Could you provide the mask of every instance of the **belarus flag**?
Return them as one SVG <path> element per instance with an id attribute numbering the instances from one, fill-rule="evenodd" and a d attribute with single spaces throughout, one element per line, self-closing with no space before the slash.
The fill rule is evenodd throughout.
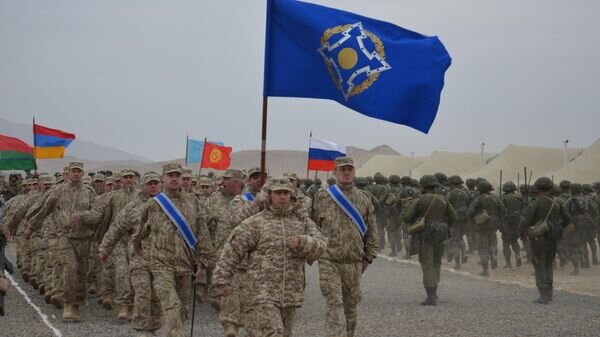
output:
<path id="1" fill-rule="evenodd" d="M 346 148 L 344 145 L 338 144 L 328 141 L 316 139 L 311 137 L 310 140 L 308 164 L 308 169 L 318 171 L 331 171 L 335 169 L 335 159 L 346 155 Z"/>

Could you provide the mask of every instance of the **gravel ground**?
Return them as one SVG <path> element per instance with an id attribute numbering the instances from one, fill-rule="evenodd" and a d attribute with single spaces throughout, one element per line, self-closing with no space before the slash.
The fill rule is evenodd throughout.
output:
<path id="1" fill-rule="evenodd" d="M 419 266 L 379 257 L 363 278 L 363 299 L 359 309 L 360 320 L 356 336 L 480 336 L 598 336 L 600 329 L 598 314 L 600 310 L 600 298 L 557 291 L 552 305 L 536 305 L 531 302 L 537 295 L 534 289 L 488 281 L 444 271 L 439 292 L 441 301 L 437 307 L 423 307 L 418 304 L 424 297 Z M 117 322 L 115 314 L 101 309 L 91 297 L 81 311 L 83 322 L 78 324 L 66 324 L 61 322 L 61 311 L 44 303 L 42 298 L 28 285 L 24 284 L 18 273 L 13 277 L 63 336 L 116 336 L 135 336 L 134 331 L 125 324 Z M 9 315 L 0 319 L 0 336 L 53 336 L 52 332 L 41 320 L 39 316 L 14 287 L 6 299 Z M 318 287 L 318 273 L 316 267 L 309 267 L 307 274 L 306 304 L 296 314 L 295 336 L 323 336 L 324 302 Z M 204 304 L 198 304 L 195 323 L 195 336 L 217 337 L 222 335 L 216 312 Z M 14 247 L 9 247 L 9 258 L 14 261 Z"/>

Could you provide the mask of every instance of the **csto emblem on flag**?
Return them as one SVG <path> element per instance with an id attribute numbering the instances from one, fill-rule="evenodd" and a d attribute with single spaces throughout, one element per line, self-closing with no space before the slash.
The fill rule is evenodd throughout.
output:
<path id="1" fill-rule="evenodd" d="M 321 45 L 318 51 L 322 56 L 328 71 L 338 89 L 343 95 L 346 101 L 352 96 L 358 95 L 375 83 L 382 72 L 392 69 L 391 65 L 385 60 L 385 46 L 378 36 L 363 28 L 361 21 L 353 24 L 340 25 L 325 30 L 320 41 Z"/>

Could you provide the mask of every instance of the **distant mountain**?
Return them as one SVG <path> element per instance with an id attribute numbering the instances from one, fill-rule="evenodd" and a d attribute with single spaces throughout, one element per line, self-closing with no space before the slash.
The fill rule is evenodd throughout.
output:
<path id="1" fill-rule="evenodd" d="M 68 148 L 67 155 L 81 160 L 98 161 L 128 161 L 151 162 L 146 158 L 115 148 L 97 144 L 78 137 Z M 0 134 L 18 138 L 32 145 L 33 141 L 32 126 L 8 121 L 0 118 Z"/>

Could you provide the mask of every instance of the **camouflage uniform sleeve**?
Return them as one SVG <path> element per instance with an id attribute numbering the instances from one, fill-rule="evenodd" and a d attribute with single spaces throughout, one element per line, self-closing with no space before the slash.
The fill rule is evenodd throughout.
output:
<path id="1" fill-rule="evenodd" d="M 566 205 L 564 203 L 560 203 L 560 215 L 563 222 L 562 225 L 564 227 L 569 226 L 567 225 L 571 224 L 572 220 L 571 216 L 567 209 Z"/>
<path id="2" fill-rule="evenodd" d="M 470 205 L 467 214 L 469 218 L 469 219 L 474 220 L 474 217 L 477 211 L 481 210 L 479 204 L 480 198 L 478 197 L 473 200 L 473 201 Z"/>
<path id="3" fill-rule="evenodd" d="M 149 208 L 153 201 L 150 199 L 143 205 L 139 211 L 140 222 L 136 225 L 135 225 L 133 229 L 133 233 L 130 239 L 133 246 L 137 249 L 141 248 L 141 244 L 143 239 L 149 234 L 147 234 L 148 212 Z"/>
<path id="4" fill-rule="evenodd" d="M 49 193 L 38 205 L 39 208 L 36 208 L 31 214 L 31 218 L 27 220 L 30 222 L 28 224 L 32 232 L 40 229 L 42 225 L 44 220 L 55 208 L 59 195 L 60 188 Z"/>
<path id="5" fill-rule="evenodd" d="M 446 214 L 448 221 L 448 225 L 451 226 L 457 222 L 458 220 L 458 215 L 456 211 L 452 205 L 452 203 L 448 201 L 447 203 L 446 201 Z"/>
<path id="6" fill-rule="evenodd" d="M 198 217 L 196 220 L 197 232 L 197 241 L 198 241 L 195 252 L 195 266 L 201 266 L 206 269 L 207 268 L 212 268 L 215 263 L 215 250 L 206 221 L 200 210 L 201 206 L 199 202 L 197 203 L 198 211 Z"/>
<path id="7" fill-rule="evenodd" d="M 87 212 L 91 211 L 96 199 L 96 195 L 93 189 L 89 188 L 87 191 L 87 197 L 89 200 L 88 206 L 89 204 L 90 208 Z M 85 217 L 81 217 L 81 220 L 84 225 L 93 226 L 98 224 L 99 222 L 99 218 L 98 220 L 94 219 L 89 219 Z"/>
<path id="8" fill-rule="evenodd" d="M 374 207 L 366 193 L 360 190 L 359 193 L 363 193 L 369 202 L 368 205 L 366 217 L 364 220 L 367 226 L 367 231 L 365 234 L 363 239 L 364 243 L 364 252 L 365 258 L 370 264 L 377 256 L 379 245 L 378 238 L 376 217 Z"/>
<path id="9" fill-rule="evenodd" d="M 99 248 L 99 252 L 106 254 L 110 254 L 116 245 L 119 241 L 126 233 L 132 229 L 135 222 L 135 217 L 134 213 L 136 204 L 135 202 L 131 202 L 118 214 L 114 222 L 110 226 L 103 238 Z"/>
<path id="10" fill-rule="evenodd" d="M 255 247 L 258 240 L 257 234 L 254 225 L 250 222 L 244 221 L 241 225 L 235 228 L 232 232 L 228 240 L 224 245 L 222 253 L 217 263 L 213 276 L 213 283 L 217 288 L 228 287 L 230 286 L 234 275 L 240 262 L 247 256 L 247 253 Z"/>
<path id="11" fill-rule="evenodd" d="M 297 256 L 305 258 L 309 264 L 311 264 L 320 258 L 327 248 L 328 239 L 325 236 L 312 220 L 306 218 L 305 223 L 306 230 L 305 234 L 299 236 L 300 240 L 300 245 L 294 252 Z"/>
<path id="12" fill-rule="evenodd" d="M 527 208 L 525 212 L 525 214 L 521 221 L 519 225 L 519 233 L 524 234 L 527 230 L 528 228 L 534 224 L 535 216 L 539 201 L 536 200 L 536 201 L 530 204 Z"/>
<path id="13" fill-rule="evenodd" d="M 110 195 L 102 196 L 91 201 L 92 206 L 90 210 L 81 212 L 81 218 L 84 223 L 90 225 L 99 224 L 105 216 L 105 212 L 110 211 L 108 207 L 112 199 Z"/>

